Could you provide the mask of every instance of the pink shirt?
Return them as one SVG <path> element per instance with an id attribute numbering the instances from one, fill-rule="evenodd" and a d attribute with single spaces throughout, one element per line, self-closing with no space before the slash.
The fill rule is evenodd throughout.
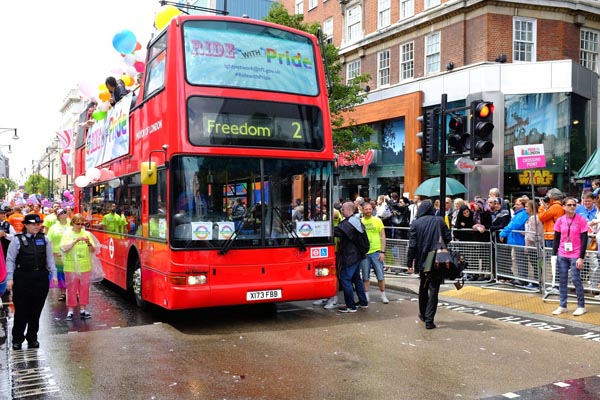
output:
<path id="1" fill-rule="evenodd" d="M 582 243 L 581 242 L 581 233 L 589 231 L 586 219 L 582 216 L 576 213 L 573 218 L 569 218 L 566 214 L 560 217 L 559 217 L 554 226 L 555 232 L 560 232 L 561 236 L 558 255 L 569 258 L 579 258 Z M 567 252 L 564 243 L 568 242 L 572 243 L 572 250 Z"/>

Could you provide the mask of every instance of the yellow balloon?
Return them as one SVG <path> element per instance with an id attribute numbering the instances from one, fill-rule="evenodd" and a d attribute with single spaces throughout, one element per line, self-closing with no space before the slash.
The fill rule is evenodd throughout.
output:
<path id="1" fill-rule="evenodd" d="M 155 19 L 155 25 L 156 29 L 161 30 L 169 23 L 172 18 L 181 14 L 181 11 L 175 7 L 171 5 L 164 5 L 157 13 Z"/>
<path id="2" fill-rule="evenodd" d="M 100 92 L 99 95 L 100 100 L 105 101 L 107 101 L 111 99 L 111 95 L 109 91 L 105 90 Z"/>
<path id="3" fill-rule="evenodd" d="M 98 90 L 101 92 L 106 91 L 108 91 L 108 89 L 105 83 L 103 83 L 98 86 Z"/>
<path id="4" fill-rule="evenodd" d="M 121 75 L 120 78 L 126 86 L 132 86 L 133 84 L 133 79 L 131 76 L 127 75 Z"/>

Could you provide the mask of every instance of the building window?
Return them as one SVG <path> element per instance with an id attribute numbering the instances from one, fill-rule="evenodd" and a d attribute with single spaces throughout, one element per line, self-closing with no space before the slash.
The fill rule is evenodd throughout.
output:
<path id="1" fill-rule="evenodd" d="M 400 19 L 404 19 L 410 17 L 414 15 L 414 0 L 401 0 L 400 3 Z"/>
<path id="2" fill-rule="evenodd" d="M 303 7 L 304 0 L 296 0 L 295 3 L 295 14 L 304 14 Z"/>
<path id="3" fill-rule="evenodd" d="M 436 6 L 440 4 L 440 0 L 425 0 L 425 9 L 430 8 Z"/>
<path id="4" fill-rule="evenodd" d="M 428 74 L 435 73 L 440 71 L 440 49 L 441 35 L 439 31 L 430 35 L 426 36 L 425 41 L 425 73 Z"/>
<path id="5" fill-rule="evenodd" d="M 411 42 L 400 45 L 400 79 L 403 80 L 410 79 L 414 78 L 414 42 Z"/>
<path id="6" fill-rule="evenodd" d="M 593 71 L 597 72 L 597 62 L 599 50 L 599 36 L 598 32 L 587 30 L 582 29 L 580 33 L 580 64 L 585 67 Z"/>
<path id="7" fill-rule="evenodd" d="M 333 18 L 330 18 L 323 21 L 323 34 L 325 38 L 325 41 L 330 44 L 333 44 L 333 26 L 334 28 L 333 22 Z"/>
<path id="8" fill-rule="evenodd" d="M 308 9 L 310 10 L 316 7 L 317 7 L 318 3 L 318 0 L 309 0 L 308 5 Z"/>
<path id="9" fill-rule="evenodd" d="M 390 50 L 388 49 L 378 53 L 378 87 L 390 85 Z"/>
<path id="10" fill-rule="evenodd" d="M 378 0 L 378 29 L 384 28 L 390 25 L 391 17 L 391 9 L 390 11 L 391 4 L 391 0 Z"/>
<path id="11" fill-rule="evenodd" d="M 519 18 L 513 18 L 513 60 L 515 61 L 536 62 L 536 20 Z"/>
<path id="12" fill-rule="evenodd" d="M 351 83 L 352 79 L 361 74 L 361 61 L 360 59 L 348 63 L 346 69 L 346 83 L 349 84 Z"/>
<path id="13" fill-rule="evenodd" d="M 346 18 L 347 36 L 346 38 L 348 42 L 354 41 L 360 39 L 362 36 L 362 9 L 360 5 L 358 5 L 347 9 L 346 14 Z"/>

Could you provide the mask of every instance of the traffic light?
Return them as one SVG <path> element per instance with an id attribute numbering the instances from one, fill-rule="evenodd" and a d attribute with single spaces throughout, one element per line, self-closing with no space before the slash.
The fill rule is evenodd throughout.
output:
<path id="1" fill-rule="evenodd" d="M 494 127 L 493 122 L 493 115 L 494 107 L 493 103 L 480 100 L 471 103 L 472 127 L 471 159 L 475 159 L 492 158 L 492 150 L 494 146 L 493 141 L 493 131 Z"/>
<path id="2" fill-rule="evenodd" d="M 468 152 L 471 147 L 471 137 L 468 131 L 467 122 L 468 120 L 466 116 L 462 115 L 457 115 L 450 118 L 448 126 L 448 143 L 449 151 L 459 154 L 460 153 Z"/>
<path id="3" fill-rule="evenodd" d="M 422 157 L 424 161 L 435 162 L 439 162 L 439 126 L 438 113 L 433 109 L 426 111 L 424 116 L 420 116 L 416 119 L 422 124 L 422 131 L 416 135 L 421 139 L 421 148 L 417 149 L 417 153 Z"/>

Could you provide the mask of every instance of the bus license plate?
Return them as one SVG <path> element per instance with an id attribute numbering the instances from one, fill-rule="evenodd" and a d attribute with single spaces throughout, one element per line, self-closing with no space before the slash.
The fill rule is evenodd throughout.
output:
<path id="1" fill-rule="evenodd" d="M 270 299 L 278 299 L 282 298 L 282 290 L 278 289 L 276 290 L 271 290 L 255 291 L 247 292 L 247 301 L 265 300 Z"/>

